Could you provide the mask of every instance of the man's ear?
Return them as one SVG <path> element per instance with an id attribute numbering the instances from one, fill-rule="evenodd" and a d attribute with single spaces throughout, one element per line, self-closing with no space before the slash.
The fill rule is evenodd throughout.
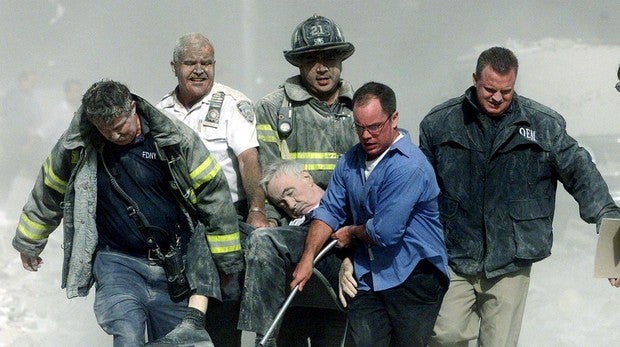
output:
<path id="1" fill-rule="evenodd" d="M 171 61 L 170 64 L 173 74 L 174 72 L 175 77 L 178 77 L 177 74 L 175 67 L 175 65 L 173 61 Z"/>
<path id="2" fill-rule="evenodd" d="M 312 175 L 307 170 L 303 170 L 301 173 L 301 178 L 309 182 L 310 183 L 314 183 L 314 181 Z"/>

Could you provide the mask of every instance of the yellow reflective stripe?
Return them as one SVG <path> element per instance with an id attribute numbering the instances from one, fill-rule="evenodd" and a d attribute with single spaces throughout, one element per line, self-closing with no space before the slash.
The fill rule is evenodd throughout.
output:
<path id="1" fill-rule="evenodd" d="M 43 167 L 44 175 L 44 181 L 45 185 L 63 195 L 66 191 L 67 186 L 67 182 L 61 179 L 53 172 L 52 159 L 50 155 L 46 160 Z"/>
<path id="2" fill-rule="evenodd" d="M 257 124 L 256 128 L 257 132 L 257 138 L 262 141 L 264 142 L 268 142 L 277 143 L 279 139 L 278 140 L 277 132 L 268 124 Z"/>
<path id="3" fill-rule="evenodd" d="M 304 169 L 308 171 L 326 170 L 333 171 L 335 170 L 336 164 L 304 164 Z"/>
<path id="4" fill-rule="evenodd" d="M 274 135 L 263 135 L 259 133 L 257 133 L 257 139 L 264 142 L 269 143 L 277 143 L 279 139 L 278 138 L 275 134 L 274 132 Z"/>
<path id="5" fill-rule="evenodd" d="M 219 254 L 228 253 L 241 250 L 241 246 L 240 243 L 235 244 L 237 245 L 233 245 L 222 247 L 211 246 L 210 250 L 212 254 Z"/>
<path id="6" fill-rule="evenodd" d="M 192 182 L 192 187 L 197 190 L 200 186 L 214 178 L 221 169 L 219 165 L 213 158 L 210 154 L 209 157 L 200 165 L 194 170 L 190 174 L 190 178 Z"/>
<path id="7" fill-rule="evenodd" d="M 31 240 L 40 240 L 45 238 L 52 232 L 55 227 L 35 222 L 30 219 L 22 212 L 20 216 L 20 221 L 17 228 L 19 232 L 27 238 Z"/>
<path id="8" fill-rule="evenodd" d="M 291 152 L 291 157 L 295 159 L 336 159 L 336 161 L 339 157 L 339 154 L 334 152 Z"/>
<path id="9" fill-rule="evenodd" d="M 219 254 L 232 252 L 241 250 L 240 237 L 239 231 L 234 233 L 222 235 L 207 235 L 207 240 L 212 254 Z"/>
<path id="10" fill-rule="evenodd" d="M 188 201 L 189 199 L 190 203 L 194 205 L 197 204 L 197 200 L 198 201 L 194 190 L 192 189 L 190 189 L 189 192 Z"/>
<path id="11" fill-rule="evenodd" d="M 309 171 L 326 170 L 333 171 L 340 156 L 338 153 L 332 152 L 291 152 L 291 158 L 300 162 L 304 165 L 304 169 Z"/>

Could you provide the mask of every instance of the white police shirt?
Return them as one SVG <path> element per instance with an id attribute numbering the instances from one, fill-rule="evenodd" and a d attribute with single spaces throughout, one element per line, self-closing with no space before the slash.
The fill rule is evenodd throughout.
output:
<path id="1" fill-rule="evenodd" d="M 156 107 L 168 114 L 182 121 L 197 132 L 205 145 L 223 169 L 229 185 L 233 202 L 245 199 L 245 195 L 240 177 L 237 156 L 246 150 L 259 146 L 256 133 L 256 119 L 250 99 L 240 92 L 222 84 L 215 82 L 209 94 L 188 110 L 179 102 L 176 96 L 176 89 L 163 97 Z M 216 107 L 210 108 L 215 93 L 222 93 L 215 97 L 215 103 L 219 103 L 218 96 L 223 96 L 219 113 L 213 112 Z"/>

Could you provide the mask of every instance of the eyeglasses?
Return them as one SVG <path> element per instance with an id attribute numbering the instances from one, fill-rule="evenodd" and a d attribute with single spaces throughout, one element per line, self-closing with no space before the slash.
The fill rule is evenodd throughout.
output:
<path id="1" fill-rule="evenodd" d="M 366 126 L 358 125 L 360 124 L 355 123 L 355 128 L 358 135 L 360 135 L 364 133 L 364 131 L 368 131 L 371 135 L 376 135 L 380 133 L 383 127 L 386 123 L 388 121 L 389 121 L 392 116 L 393 115 L 389 115 L 386 120 L 382 122 L 377 124 L 377 123 Z"/>
<path id="2" fill-rule="evenodd" d="M 615 85 L 615 89 L 619 92 L 620 92 L 620 82 L 619 82 Z"/>

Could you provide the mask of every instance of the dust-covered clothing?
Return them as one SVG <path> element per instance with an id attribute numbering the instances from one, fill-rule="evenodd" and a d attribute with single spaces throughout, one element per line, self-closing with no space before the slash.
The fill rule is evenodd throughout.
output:
<path id="1" fill-rule="evenodd" d="M 178 88 L 163 97 L 157 105 L 158 108 L 182 121 L 197 132 L 205 145 L 221 166 L 228 182 L 233 203 L 247 198 L 243 189 L 237 156 L 248 149 L 258 147 L 256 128 L 256 121 L 251 102 L 243 93 L 222 84 L 215 82 L 210 92 L 188 110 L 179 101 L 177 97 Z"/>
<path id="2" fill-rule="evenodd" d="M 311 174 L 315 183 L 323 188 L 327 185 L 338 160 L 345 152 L 358 142 L 352 115 L 352 105 L 353 89 L 350 83 L 340 79 L 337 101 L 331 106 L 313 96 L 302 84 L 301 76 L 297 75 L 286 80 L 284 84 L 274 91 L 256 102 L 255 107 L 261 164 L 263 168 L 276 161 L 283 159 L 291 159 L 302 163 L 304 168 Z M 289 290 L 287 272 L 291 274 L 303 251 L 308 227 L 287 226 L 289 220 L 268 206 L 267 217 L 278 221 L 282 227 L 271 229 L 257 229 L 247 241 L 246 260 L 247 268 L 240 315 L 239 328 L 264 334 L 275 317 Z M 328 255 L 316 267 L 330 280 L 337 285 L 336 278 L 340 260 L 334 255 Z M 326 319 L 297 312 L 304 325 L 317 327 Z M 343 333 L 342 324 L 334 324 L 320 333 L 325 337 Z M 323 316 L 330 315 L 345 322 L 334 310 L 323 310 Z M 311 338 L 313 343 L 320 343 L 321 337 L 315 336 Z M 287 330 L 295 330 L 295 326 L 282 326 Z M 338 341 L 333 341 L 334 345 L 338 345 Z"/>
<path id="3" fill-rule="evenodd" d="M 362 225 L 373 244 L 359 244 L 355 250 L 353 261 L 358 294 L 351 298 L 348 313 L 352 336 L 357 346 L 387 346 L 385 339 L 391 340 L 389 346 L 426 346 L 448 284 L 447 255 L 439 215 L 437 199 L 439 190 L 432 168 L 421 151 L 412 143 L 409 134 L 399 136 L 379 158 L 370 174 L 366 178 L 367 156 L 361 144 L 353 147 L 339 161 L 319 206 L 314 212 L 313 218 L 322 221 L 335 231 L 346 225 Z"/>
<path id="4" fill-rule="evenodd" d="M 258 140 L 260 144 L 260 158 L 262 167 L 266 167 L 271 163 L 282 158 L 282 140 L 286 140 L 286 145 L 290 154 L 290 159 L 303 163 L 304 169 L 310 172 L 313 177 L 315 183 L 323 187 L 327 185 L 338 160 L 345 152 L 358 142 L 354 127 L 352 112 L 352 103 L 353 89 L 349 82 L 340 80 L 338 101 L 331 105 L 319 100 L 307 91 L 301 81 L 300 75 L 287 79 L 283 86 L 257 101 L 254 108 L 257 118 L 257 126 Z M 283 120 L 290 121 L 290 133 L 287 137 L 282 131 L 277 130 L 282 127 Z M 279 122 L 279 113 L 283 116 Z"/>
<path id="5" fill-rule="evenodd" d="M 609 194 L 607 186 L 594 164 L 588 152 L 567 134 L 565 120 L 556 112 L 532 100 L 515 94 L 511 105 L 500 121 L 488 122 L 487 116 L 481 113 L 475 99 L 475 88 L 471 87 L 464 95 L 450 100 L 434 108 L 420 124 L 420 147 L 434 167 L 442 194 L 439 198 L 441 217 L 445 232 L 450 266 L 459 274 L 472 275 L 482 272 L 489 278 L 519 270 L 550 255 L 552 243 L 552 228 L 557 182 L 561 182 L 569 193 L 579 202 L 581 218 L 588 223 L 600 222 L 603 217 L 619 217 L 620 211 Z M 487 135 L 491 130 L 496 136 Z"/>
<path id="6" fill-rule="evenodd" d="M 437 199 L 439 189 L 431 167 L 422 153 L 411 141 L 407 133 L 393 143 L 368 177 L 365 176 L 366 162 L 366 154 L 361 145 L 356 145 L 340 160 L 318 208 L 314 210 L 313 219 L 321 220 L 333 230 L 337 230 L 350 220 L 353 225 L 364 225 L 366 232 L 375 244 L 357 247 L 353 260 L 358 290 L 382 291 L 399 285 L 407 279 L 417 264 L 424 259 L 432 263 L 448 282 L 447 255 L 439 215 Z M 368 278 L 372 278 L 372 283 L 368 283 Z"/>
<path id="7" fill-rule="evenodd" d="M 67 297 L 86 296 L 94 281 L 92 274 L 92 264 L 98 241 L 97 225 L 95 219 L 97 204 L 97 142 L 91 141 L 97 131 L 79 110 L 69 128 L 55 146 L 43 165 L 31 194 L 23 210 L 13 242 L 14 249 L 30 256 L 38 256 L 45 247 L 50 233 L 64 220 L 64 259 L 62 275 L 62 287 L 67 289 Z M 203 233 L 206 237 L 193 238 L 210 247 L 210 253 L 202 251 L 189 258 L 187 264 L 188 281 L 196 293 L 219 298 L 220 293 L 217 273 L 211 264 L 215 263 L 219 271 L 226 273 L 237 273 L 244 268 L 236 216 L 224 176 L 219 166 L 192 129 L 178 121 L 172 120 L 141 98 L 134 95 L 138 115 L 147 122 L 154 136 L 158 157 L 169 170 L 171 179 L 168 183 L 174 195 L 186 212 L 187 218 L 192 221 L 193 233 Z"/>
<path id="8" fill-rule="evenodd" d="M 246 258 L 246 277 L 242 294 L 242 301 L 238 329 L 265 334 L 276 316 L 290 291 L 289 286 L 290 276 L 303 251 L 308 228 L 308 222 L 303 226 L 286 226 L 275 228 L 258 228 L 250 236 L 247 243 Z M 331 251 L 315 266 L 331 283 L 336 292 L 338 287 L 338 272 L 341 260 Z M 339 345 L 339 341 L 334 341 L 334 345 Z"/>
<path id="9" fill-rule="evenodd" d="M 468 332 L 478 335 L 479 344 L 517 346 L 531 265 L 550 255 L 552 244 L 552 229 L 557 183 L 561 182 L 565 189 L 579 202 L 581 218 L 588 223 L 600 222 L 603 217 L 620 217 L 620 211 L 609 194 L 607 186 L 593 163 L 589 153 L 567 134 L 565 121 L 558 113 L 539 103 L 514 93 L 511 104 L 501 116 L 490 117 L 482 113 L 478 105 L 475 87 L 471 87 L 462 95 L 433 108 L 420 124 L 420 147 L 434 167 L 441 190 L 439 204 L 451 269 L 458 275 L 450 285 L 436 323 L 432 344 L 447 345 L 468 343 Z M 516 276 L 520 276 L 519 285 L 500 286 Z M 464 322 L 475 325 L 464 330 L 459 330 Z M 498 310 L 503 318 L 498 318 Z"/>

